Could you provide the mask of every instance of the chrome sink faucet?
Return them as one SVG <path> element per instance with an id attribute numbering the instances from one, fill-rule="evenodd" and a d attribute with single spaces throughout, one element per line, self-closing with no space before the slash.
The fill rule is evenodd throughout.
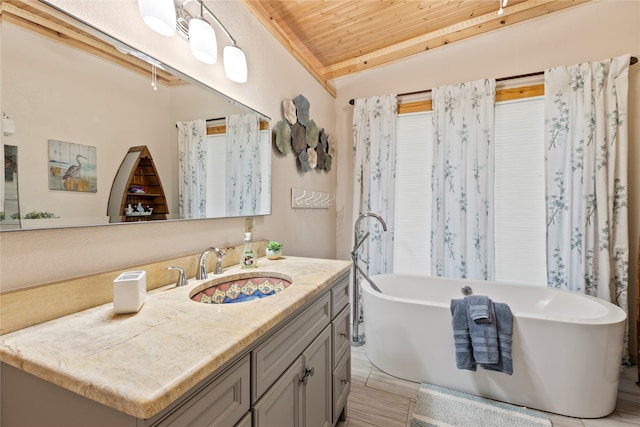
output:
<path id="1" fill-rule="evenodd" d="M 219 248 L 210 247 L 203 251 L 200 256 L 198 263 L 198 267 L 196 277 L 197 280 L 203 280 L 207 278 L 206 264 L 206 260 L 208 255 L 211 250 L 216 254 L 217 260 L 215 269 L 213 274 L 222 274 L 223 271 L 222 266 L 222 260 L 225 255 Z"/>

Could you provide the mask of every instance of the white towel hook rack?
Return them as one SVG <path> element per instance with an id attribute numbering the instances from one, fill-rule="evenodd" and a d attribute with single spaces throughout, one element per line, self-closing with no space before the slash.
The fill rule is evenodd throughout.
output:
<path id="1" fill-rule="evenodd" d="M 291 204 L 292 208 L 324 209 L 330 208 L 335 200 L 335 196 L 328 193 L 316 191 L 292 188 L 291 195 Z"/>

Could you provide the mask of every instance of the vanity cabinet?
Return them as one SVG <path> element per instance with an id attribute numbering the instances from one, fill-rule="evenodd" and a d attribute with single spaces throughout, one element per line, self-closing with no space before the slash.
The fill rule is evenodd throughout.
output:
<path id="1" fill-rule="evenodd" d="M 148 419 L 136 418 L 53 384 L 8 365 L 2 364 L 2 410 L 0 424 L 4 427 L 35 425 L 57 426 L 128 427 L 332 427 L 341 419 L 345 420 L 346 402 L 350 387 L 349 300 L 343 296 L 348 293 L 349 277 L 347 273 L 324 290 L 269 332 L 236 355 L 228 362 L 159 413 Z"/>
<path id="2" fill-rule="evenodd" d="M 323 427 L 335 425 L 340 418 L 345 419 L 346 398 L 350 389 L 349 301 L 348 296 L 349 276 L 347 275 L 336 281 L 326 294 L 295 319 L 257 347 L 252 353 L 253 390 L 252 397 L 254 416 L 254 427 L 300 427 L 304 426 Z"/>

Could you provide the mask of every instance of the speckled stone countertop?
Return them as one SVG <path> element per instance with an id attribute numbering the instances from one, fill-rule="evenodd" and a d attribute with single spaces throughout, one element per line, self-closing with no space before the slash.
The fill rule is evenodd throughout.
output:
<path id="1" fill-rule="evenodd" d="M 286 257 L 278 260 L 259 258 L 258 269 L 242 270 L 237 266 L 226 268 L 223 275 L 209 275 L 208 281 L 219 281 L 222 277 L 259 271 L 274 272 L 291 277 L 293 284 L 282 292 L 262 299 L 234 304 L 213 305 L 194 302 L 188 296 L 207 281 L 190 279 L 189 285 L 180 288 L 170 285 L 148 293 L 144 304 L 137 314 L 115 315 L 111 303 L 86 310 L 0 336 L 0 360 L 31 374 L 137 418 L 149 418 L 161 411 L 250 345 L 348 271 L 351 263 L 347 261 Z"/>

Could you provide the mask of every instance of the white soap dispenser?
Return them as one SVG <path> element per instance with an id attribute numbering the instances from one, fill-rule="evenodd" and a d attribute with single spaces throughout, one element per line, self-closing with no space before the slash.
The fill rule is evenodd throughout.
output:
<path id="1" fill-rule="evenodd" d="M 250 232 L 246 232 L 244 240 L 244 248 L 241 259 L 241 268 L 244 269 L 254 268 L 257 267 L 257 261 L 253 249 L 252 237 Z"/>

